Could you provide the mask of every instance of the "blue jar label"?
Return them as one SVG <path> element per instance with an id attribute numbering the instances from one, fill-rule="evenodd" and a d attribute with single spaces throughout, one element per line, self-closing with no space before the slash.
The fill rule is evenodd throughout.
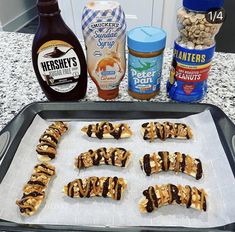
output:
<path id="1" fill-rule="evenodd" d="M 128 87 L 130 91 L 141 94 L 150 94 L 159 90 L 160 90 L 160 85 L 162 69 L 163 57 L 163 55 L 157 56 L 158 57 L 146 58 L 142 58 L 134 56 L 131 54 L 129 54 L 128 73 Z"/>
<path id="2" fill-rule="evenodd" d="M 171 68 L 170 77 L 167 83 L 167 91 L 169 96 L 174 100 L 184 102 L 193 102 L 200 101 L 205 95 L 207 91 L 207 80 L 211 66 L 211 62 L 214 54 L 215 47 L 210 48 L 202 50 L 195 50 L 184 48 L 175 43 L 174 50 L 173 60 Z"/>

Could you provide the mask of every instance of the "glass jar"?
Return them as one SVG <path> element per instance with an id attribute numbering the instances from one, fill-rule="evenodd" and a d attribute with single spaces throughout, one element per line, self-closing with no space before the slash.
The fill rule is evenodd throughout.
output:
<path id="1" fill-rule="evenodd" d="M 224 11 L 222 8 L 224 1 L 222 0 L 183 0 L 183 7 L 178 10 L 177 17 L 177 23 L 179 32 L 179 36 L 175 41 L 174 46 L 173 59 L 171 68 L 170 77 L 167 83 L 167 92 L 170 98 L 176 101 L 185 102 L 197 102 L 203 99 L 207 92 L 207 81 L 211 65 L 215 50 L 215 36 L 219 31 L 224 20 Z"/>

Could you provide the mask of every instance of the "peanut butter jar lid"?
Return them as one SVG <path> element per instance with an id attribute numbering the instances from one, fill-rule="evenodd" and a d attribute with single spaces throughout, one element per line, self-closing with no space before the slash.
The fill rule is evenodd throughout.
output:
<path id="1" fill-rule="evenodd" d="M 142 27 L 138 27 L 133 29 L 128 32 L 128 47 L 133 50 L 139 52 L 154 52 L 159 51 L 165 48 L 166 42 L 166 32 L 160 28 L 148 26 L 144 26 Z"/>

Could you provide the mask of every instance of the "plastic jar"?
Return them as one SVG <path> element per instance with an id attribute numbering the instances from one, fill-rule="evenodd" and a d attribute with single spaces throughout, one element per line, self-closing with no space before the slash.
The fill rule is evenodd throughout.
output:
<path id="1" fill-rule="evenodd" d="M 119 3 L 115 1 L 91 1 L 85 6 L 82 17 L 82 26 L 84 39 L 86 47 L 88 72 L 93 81 L 96 85 L 98 90 L 98 96 L 106 100 L 116 98 L 119 93 L 119 86 L 125 75 L 126 67 L 126 55 L 125 51 L 126 37 L 126 28 L 125 15 L 123 10 Z"/>
<path id="2" fill-rule="evenodd" d="M 128 34 L 128 47 L 129 51 L 128 60 L 128 93 L 134 98 L 143 100 L 147 100 L 156 96 L 160 91 L 160 85 L 162 69 L 163 59 L 163 54 L 166 42 L 166 33 L 162 29 L 151 27 L 145 26 L 147 27 L 140 27 L 132 29 Z"/>
<path id="3" fill-rule="evenodd" d="M 222 0 L 183 0 L 183 7 L 178 10 L 177 19 L 178 29 L 180 33 L 178 38 L 175 40 L 172 66 L 169 80 L 167 84 L 167 90 L 169 97 L 176 101 L 189 102 L 196 102 L 201 100 L 206 95 L 207 89 L 207 78 L 208 78 L 215 49 L 215 36 L 219 31 L 224 20 L 224 11 L 222 8 L 224 1 Z"/>

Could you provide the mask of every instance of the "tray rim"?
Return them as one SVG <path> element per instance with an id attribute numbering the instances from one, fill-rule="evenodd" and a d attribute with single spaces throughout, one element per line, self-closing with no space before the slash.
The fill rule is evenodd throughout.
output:
<path id="1" fill-rule="evenodd" d="M 61 105 L 65 104 L 70 107 L 75 105 L 79 106 L 87 104 L 90 106 L 94 105 L 113 105 L 118 104 L 122 105 L 129 104 L 133 106 L 139 106 L 144 104 L 147 105 L 166 107 L 169 106 L 177 106 L 176 108 L 184 108 L 184 110 L 187 106 L 204 109 L 198 113 L 205 111 L 206 109 L 210 110 L 212 116 L 217 128 L 217 124 L 213 115 L 212 110 L 213 109 L 219 112 L 233 127 L 235 135 L 235 126 L 229 117 L 218 107 L 212 104 L 207 104 L 205 103 L 201 104 L 195 103 L 197 104 L 172 103 L 172 102 L 136 102 L 105 102 L 101 101 L 87 102 L 52 102 L 44 101 L 42 102 L 34 102 L 27 105 L 18 113 L 15 116 L 2 130 L 0 133 L 0 135 L 6 131 L 16 120 L 22 114 L 28 111 L 34 114 L 33 120 L 35 116 L 41 112 L 46 109 L 37 110 L 33 109 L 44 105 L 46 106 Z M 211 229 L 220 231 L 223 230 L 229 230 L 230 228 L 235 231 L 235 223 L 219 227 L 203 228 L 177 227 L 142 227 L 138 226 L 124 227 L 106 227 L 84 226 L 67 226 L 70 228 L 77 231 L 82 230 L 87 230 L 98 231 L 101 229 L 104 231 L 111 231 L 121 230 L 128 231 L 126 230 L 135 231 L 149 230 L 166 231 L 211 231 Z M 6 221 L 0 219 L 0 228 L 5 230 L 10 229 L 17 229 L 14 231 L 19 231 L 17 227 L 26 230 L 34 230 L 38 231 L 38 229 L 45 231 L 60 230 L 60 228 L 67 229 L 61 225 L 41 225 L 31 224 L 29 225 L 13 223 L 14 222 Z M 7 152 L 11 144 L 9 144 L 6 150 Z M 231 164 L 230 165 L 233 173 L 235 170 L 233 170 Z M 50 109 L 45 110 L 54 111 L 56 110 Z M 64 108 L 59 111 L 66 111 Z M 0 165 L 0 171 L 2 166 L 3 162 Z M 221 135 L 220 135 L 218 130 L 218 132 L 221 141 Z M 229 160 L 226 150 L 225 152 Z M 223 147 L 225 151 L 222 141 L 221 142 Z M 6 156 L 2 159 L 5 160 Z M 170 109 L 168 112 L 172 112 Z M 78 110 L 77 108 L 73 110 Z M 94 110 L 93 108 L 89 110 Z M 196 113 L 191 113 L 191 115 Z M 233 161 L 235 162 L 235 157 Z M 128 109 L 124 111 L 128 111 Z"/>

